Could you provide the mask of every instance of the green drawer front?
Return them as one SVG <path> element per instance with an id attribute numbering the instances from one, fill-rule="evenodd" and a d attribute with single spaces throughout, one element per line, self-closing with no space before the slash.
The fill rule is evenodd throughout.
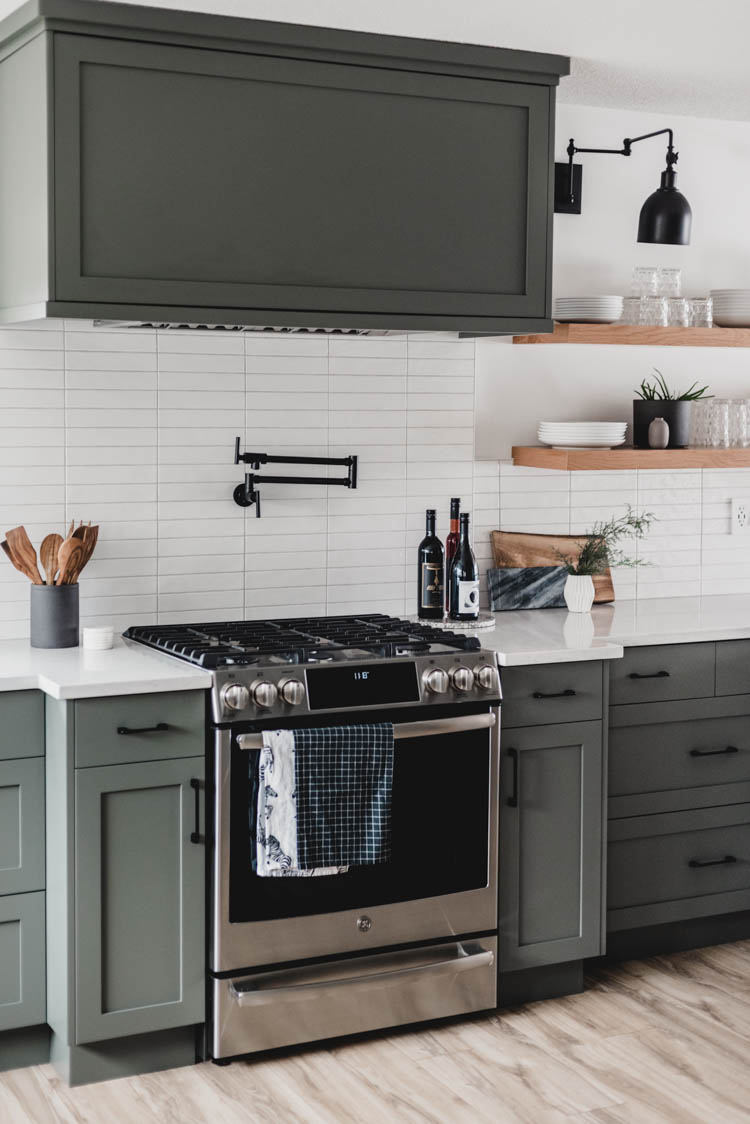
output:
<path id="1" fill-rule="evenodd" d="M 41 1024 L 46 1021 L 45 952 L 45 894 L 41 893 L 21 894 L 0 898 L 0 1031 Z"/>
<path id="2" fill-rule="evenodd" d="M 205 749 L 205 694 L 202 690 L 81 700 L 75 704 L 75 767 L 87 767 L 204 755 Z M 142 732 L 118 733 L 119 729 Z M 164 725 L 167 729 L 154 729 Z"/>
<path id="3" fill-rule="evenodd" d="M 45 889 L 45 847 L 44 760 L 40 758 L 28 758 L 11 761 L 0 761 L 0 894 L 13 894 Z"/>
<path id="4" fill-rule="evenodd" d="M 613 728 L 610 732 L 608 790 L 610 798 L 636 794 L 724 784 L 750 780 L 750 716 L 741 716 Z"/>
<path id="5" fill-rule="evenodd" d="M 720 696 L 750 693 L 750 640 L 731 641 L 716 643 L 716 694 Z"/>
<path id="6" fill-rule="evenodd" d="M 610 662 L 611 703 L 624 704 L 707 697 L 714 696 L 715 666 L 715 643 L 646 646 L 626 649 L 623 659 Z"/>
<path id="7" fill-rule="evenodd" d="M 676 902 L 697 902 L 696 916 L 705 915 L 705 900 L 713 898 L 718 913 L 736 908 L 750 908 L 750 804 L 738 805 L 619 820 L 610 824 L 608 851 L 607 898 L 610 918 L 619 914 L 637 920 L 639 909 L 643 923 L 691 916 L 690 905 L 676 911 L 670 907 Z M 653 908 L 661 907 L 661 915 Z"/>
<path id="8" fill-rule="evenodd" d="M 38 691 L 14 691 L 0 693 L 0 760 L 42 756 L 44 752 L 44 695 Z"/>
<path id="9" fill-rule="evenodd" d="M 566 722 L 593 721 L 602 718 L 602 665 L 598 661 L 533 667 L 501 669 L 503 698 L 501 715 L 503 728 Z"/>

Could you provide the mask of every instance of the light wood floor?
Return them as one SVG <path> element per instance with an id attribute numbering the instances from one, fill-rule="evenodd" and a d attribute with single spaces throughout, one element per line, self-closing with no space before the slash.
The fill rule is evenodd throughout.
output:
<path id="1" fill-rule="evenodd" d="M 68 1090 L 48 1065 L 0 1074 L 0 1123 L 5 1124 L 261 1124 L 314 1124 L 411 1122 L 525 1124 L 724 1124 L 750 1121 L 750 941 L 631 963 L 597 971 L 585 993 L 419 1032 L 409 1032 L 223 1068 L 209 1064 Z"/>

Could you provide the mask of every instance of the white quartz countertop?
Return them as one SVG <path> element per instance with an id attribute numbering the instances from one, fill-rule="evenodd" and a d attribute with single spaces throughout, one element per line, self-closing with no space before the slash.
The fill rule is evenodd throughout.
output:
<path id="1" fill-rule="evenodd" d="M 56 699 L 70 699 L 111 696 L 126 694 L 205 689 L 211 686 L 211 673 L 187 663 L 144 647 L 129 644 L 117 637 L 113 649 L 101 651 L 88 650 L 82 647 L 62 649 L 33 649 L 27 640 L 0 641 L 0 691 L 39 689 Z"/>
<path id="2" fill-rule="evenodd" d="M 625 647 L 750 638 L 750 595 L 720 595 L 703 597 L 687 597 L 621 601 L 595 607 L 590 614 L 574 614 L 562 609 L 509 611 L 495 614 L 495 629 L 476 631 L 483 647 L 496 651 L 500 666 L 514 666 L 620 658 Z"/>

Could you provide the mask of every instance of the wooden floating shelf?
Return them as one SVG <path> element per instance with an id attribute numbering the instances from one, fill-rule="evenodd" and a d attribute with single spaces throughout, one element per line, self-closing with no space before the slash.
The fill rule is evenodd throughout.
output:
<path id="1" fill-rule="evenodd" d="M 653 346 L 713 347 L 750 347 L 750 328 L 720 328 L 651 327 L 616 324 L 555 323 L 553 333 L 513 336 L 513 344 L 587 344 Z"/>
<path id="2" fill-rule="evenodd" d="M 567 450 L 541 446 L 514 446 L 512 450 L 513 465 L 567 471 L 605 471 L 643 469 L 659 469 L 666 470 L 692 468 L 733 468 L 750 467 L 750 448 L 691 448 L 667 450 L 637 449 L 630 447 L 607 449 L 576 449 Z"/>

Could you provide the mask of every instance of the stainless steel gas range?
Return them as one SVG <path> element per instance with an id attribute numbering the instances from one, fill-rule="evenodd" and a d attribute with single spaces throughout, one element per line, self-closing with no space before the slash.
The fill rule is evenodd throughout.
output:
<path id="1" fill-rule="evenodd" d="M 217 1062 L 261 1050 L 492 1008 L 496 1003 L 499 725 L 500 685 L 493 653 L 482 650 L 476 637 L 375 614 L 359 616 L 132 628 L 125 636 L 212 669 L 209 816 L 209 907 L 210 1051 Z M 350 868 L 345 874 L 310 878 L 260 878 L 253 872 L 250 851 L 250 782 L 257 765 L 263 730 L 392 721 L 395 739 L 392 805 L 392 858 L 385 864 Z"/>

